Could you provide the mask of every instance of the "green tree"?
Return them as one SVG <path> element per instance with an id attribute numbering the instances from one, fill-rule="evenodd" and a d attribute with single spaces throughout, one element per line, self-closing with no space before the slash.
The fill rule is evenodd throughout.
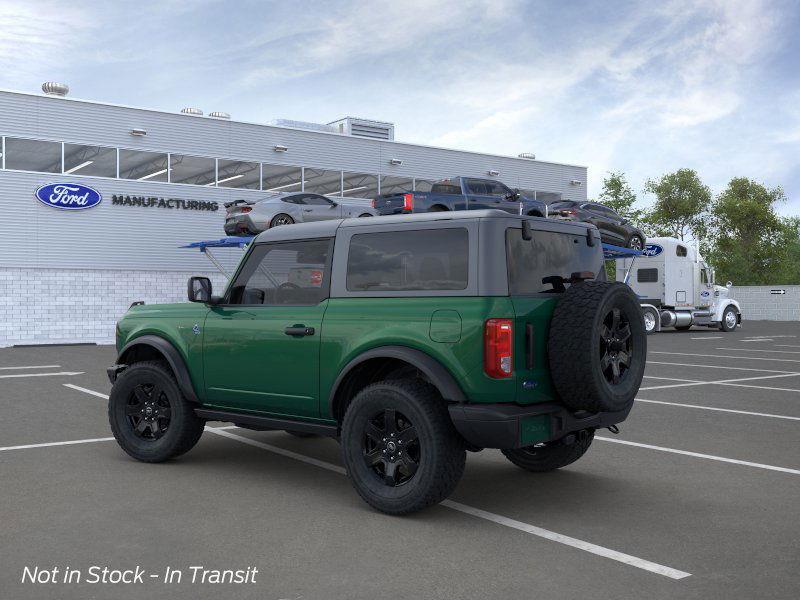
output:
<path id="1" fill-rule="evenodd" d="M 707 234 L 706 220 L 712 197 L 710 189 L 704 185 L 694 170 L 683 168 L 673 173 L 669 173 L 656 180 L 649 180 L 645 183 L 644 192 L 655 195 L 655 202 L 651 209 L 645 212 L 642 223 L 656 235 L 677 237 L 682 240 L 701 239 Z"/>
<path id="2" fill-rule="evenodd" d="M 614 210 L 619 214 L 632 222 L 637 226 L 642 216 L 642 211 L 634 207 L 634 205 L 637 199 L 623 172 L 608 172 L 606 177 L 603 182 L 603 188 L 600 194 L 598 201 L 604 205 Z"/>
<path id="3" fill-rule="evenodd" d="M 783 283 L 797 275 L 797 265 L 791 264 L 789 248 L 794 246 L 794 253 L 798 251 L 797 221 L 781 219 L 775 211 L 774 204 L 786 200 L 783 191 L 780 187 L 770 189 L 745 177 L 731 179 L 725 190 L 717 196 L 711 209 L 712 225 L 711 248 L 708 259 L 716 267 L 718 281 L 730 280 L 739 285 L 759 285 Z"/>

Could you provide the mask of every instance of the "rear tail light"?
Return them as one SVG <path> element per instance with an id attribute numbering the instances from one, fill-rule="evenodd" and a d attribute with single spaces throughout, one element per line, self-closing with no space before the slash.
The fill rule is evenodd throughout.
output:
<path id="1" fill-rule="evenodd" d="M 413 211 L 414 202 L 413 201 L 413 194 L 409 193 L 403 195 L 403 210 L 408 211 Z"/>
<path id="2" fill-rule="evenodd" d="M 511 377 L 513 369 L 513 324 L 511 319 L 490 319 L 485 322 L 484 337 L 484 371 L 490 377 L 499 379 Z"/>
<path id="3" fill-rule="evenodd" d="M 251 212 L 252 208 L 253 207 L 242 207 L 240 210 L 241 213 L 247 213 Z"/>

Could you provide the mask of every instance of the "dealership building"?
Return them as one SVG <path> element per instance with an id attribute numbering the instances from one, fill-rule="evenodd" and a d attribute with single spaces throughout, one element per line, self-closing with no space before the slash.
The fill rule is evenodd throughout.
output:
<path id="1" fill-rule="evenodd" d="M 255 200 L 272 191 L 307 191 L 367 203 L 379 193 L 414 190 L 427 191 L 434 180 L 457 175 L 496 179 L 548 202 L 558 199 L 586 200 L 586 167 L 538 161 L 532 155 L 500 156 L 397 142 L 393 124 L 349 117 L 325 125 L 282 120 L 264 124 L 237 121 L 218 111 L 205 115 L 197 109 L 167 112 L 68 98 L 66 85 L 45 84 L 41 95 L 0 90 L 0 248 L 0 345 L 97 342 L 113 342 L 115 322 L 135 300 L 150 303 L 184 301 L 188 276 L 208 275 L 220 290 L 227 278 L 199 250 L 180 248 L 194 241 L 223 238 L 224 204 L 238 199 Z M 50 198 L 69 194 L 71 188 L 81 190 L 68 211 L 41 200 L 43 188 Z M 232 269 L 243 251 L 234 248 L 220 250 L 216 255 L 225 269 Z M 82 191 L 87 187 L 97 192 L 88 201 Z"/>

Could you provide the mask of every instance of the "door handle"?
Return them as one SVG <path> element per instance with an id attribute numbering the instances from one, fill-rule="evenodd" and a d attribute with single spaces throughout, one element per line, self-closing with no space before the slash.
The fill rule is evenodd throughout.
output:
<path id="1" fill-rule="evenodd" d="M 313 209 L 303 209 L 303 212 L 312 212 Z"/>
<path id="2" fill-rule="evenodd" d="M 311 336 L 315 334 L 315 329 L 312 327 L 307 327 L 303 325 L 293 325 L 285 328 L 285 334 L 291 336 L 296 337 Z"/>

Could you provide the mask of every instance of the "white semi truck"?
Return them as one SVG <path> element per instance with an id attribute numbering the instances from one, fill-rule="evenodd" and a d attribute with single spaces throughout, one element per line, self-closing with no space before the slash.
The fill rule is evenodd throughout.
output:
<path id="1" fill-rule="evenodd" d="M 653 333 L 667 327 L 673 327 L 678 330 L 688 330 L 692 325 L 718 328 L 727 332 L 735 330 L 742 320 L 741 310 L 738 302 L 729 297 L 731 282 L 724 287 L 715 284 L 713 271 L 704 261 L 697 250 L 674 237 L 649 238 L 641 255 L 631 258 L 617 258 L 616 280 L 627 283 L 640 298 L 647 334 Z"/>

